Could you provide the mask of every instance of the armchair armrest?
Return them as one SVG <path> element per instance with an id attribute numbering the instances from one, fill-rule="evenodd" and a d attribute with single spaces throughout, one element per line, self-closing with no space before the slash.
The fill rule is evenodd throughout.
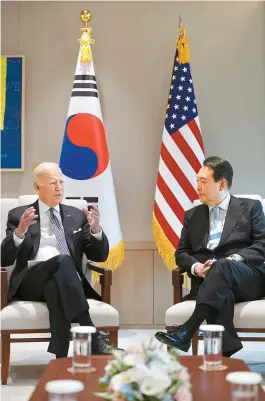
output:
<path id="1" fill-rule="evenodd" d="M 1 268 L 1 309 L 3 309 L 6 305 L 7 307 L 7 303 L 8 287 L 8 279 L 7 270 Z"/>
<path id="2" fill-rule="evenodd" d="M 172 271 L 172 284 L 174 288 L 174 293 L 173 300 L 174 304 L 180 303 L 182 300 L 182 293 L 183 277 L 183 273 L 182 269 L 177 268 L 173 270 Z"/>
<path id="3" fill-rule="evenodd" d="M 112 271 L 108 269 L 99 266 L 95 266 L 91 264 L 88 262 L 87 264 L 87 268 L 91 270 L 100 274 L 101 293 L 102 301 L 109 304 L 111 303 L 111 288 L 110 288 L 112 284 Z"/>

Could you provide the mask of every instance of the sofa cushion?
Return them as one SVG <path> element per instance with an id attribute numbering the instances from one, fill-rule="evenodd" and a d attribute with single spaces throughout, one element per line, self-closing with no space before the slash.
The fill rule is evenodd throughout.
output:
<path id="1" fill-rule="evenodd" d="M 234 314 L 234 324 L 236 328 L 246 328 L 261 329 L 265 329 L 265 299 L 255 301 L 247 302 L 240 302 L 235 305 Z M 165 319 L 166 326 L 180 325 L 184 323 L 192 314 L 195 308 L 195 301 L 185 301 L 178 304 L 174 305 L 167 309 Z"/>
<path id="2" fill-rule="evenodd" d="M 49 315 L 46 303 L 15 300 L 1 310 L 1 330 L 12 330 L 45 329 L 49 329 Z M 119 313 L 113 306 L 93 299 L 87 299 L 88 303 L 90 306 L 90 314 L 95 326 L 100 327 L 119 326 Z"/>

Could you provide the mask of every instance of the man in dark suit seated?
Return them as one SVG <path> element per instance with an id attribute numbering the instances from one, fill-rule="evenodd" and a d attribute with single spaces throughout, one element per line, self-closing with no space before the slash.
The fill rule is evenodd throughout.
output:
<path id="1" fill-rule="evenodd" d="M 71 321 L 87 326 L 93 326 L 89 311 L 88 298 L 100 299 L 100 297 L 87 281 L 83 273 L 82 266 L 83 253 L 90 260 L 103 262 L 107 259 L 109 252 L 108 239 L 99 224 L 100 217 L 98 208 L 95 204 L 90 211 L 86 209 L 80 210 L 74 207 L 61 204 L 64 192 L 62 171 L 56 163 L 41 163 L 34 171 L 34 186 L 39 198 L 34 204 L 13 209 L 9 212 L 6 232 L 6 236 L 1 245 L 1 267 L 10 266 L 16 261 L 15 267 L 10 277 L 8 296 L 9 301 L 14 297 L 20 300 L 46 302 L 48 306 L 51 331 L 51 338 L 48 351 L 59 357 L 67 357 L 69 345 Z M 92 353 L 97 354 L 108 352 L 113 349 L 100 333 L 96 332 L 92 337 Z"/>
<path id="2" fill-rule="evenodd" d="M 211 324 L 221 324 L 226 328 L 223 337 L 223 355 L 230 356 L 241 349 L 242 345 L 233 325 L 234 305 L 237 302 L 257 300 L 265 296 L 265 218 L 261 202 L 256 200 L 235 197 L 229 194 L 229 190 L 232 184 L 233 170 L 229 162 L 219 157 L 209 157 L 204 162 L 198 174 L 197 189 L 200 200 L 202 204 L 185 212 L 184 223 L 178 248 L 175 253 L 176 265 L 185 270 L 191 279 L 191 291 L 187 299 L 196 299 L 196 306 L 193 314 L 182 326 L 176 327 L 174 332 L 170 334 L 160 332 L 156 333 L 156 337 L 159 341 L 187 352 L 191 343 L 191 338 L 204 320 Z"/>

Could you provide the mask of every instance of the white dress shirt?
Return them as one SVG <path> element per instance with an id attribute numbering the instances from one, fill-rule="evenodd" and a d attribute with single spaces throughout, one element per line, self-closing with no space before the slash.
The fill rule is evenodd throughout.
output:
<path id="1" fill-rule="evenodd" d="M 60 254 L 58 244 L 55 236 L 52 232 L 51 228 L 49 212 L 50 207 L 45 204 L 39 199 L 39 206 L 40 228 L 40 241 L 39 248 L 35 257 L 34 261 L 28 261 L 28 266 L 30 267 L 38 262 L 45 261 L 51 258 Z M 59 204 L 53 208 L 55 214 L 63 228 Z M 18 246 L 23 242 L 24 238 L 19 239 L 14 231 L 13 235 L 14 241 L 16 246 Z M 102 236 L 102 229 L 100 232 L 95 234 L 91 232 L 91 235 L 95 237 L 96 239 L 101 240 Z"/>
<path id="2" fill-rule="evenodd" d="M 231 197 L 229 193 L 222 201 L 219 205 L 215 205 L 220 208 L 220 218 L 222 227 L 222 231 L 223 229 L 230 201 Z M 209 231 L 213 225 L 213 215 L 210 211 L 215 207 L 213 206 L 209 206 L 209 225 L 210 223 Z M 195 269 L 198 264 L 200 264 L 198 261 L 191 266 L 191 272 L 193 275 L 197 275 L 195 273 Z M 235 254 L 231 255 L 231 256 L 235 257 L 236 261 L 244 261 L 244 259 L 242 256 Z M 207 247 L 207 248 L 211 250 L 216 249 L 212 247 L 208 240 Z"/>

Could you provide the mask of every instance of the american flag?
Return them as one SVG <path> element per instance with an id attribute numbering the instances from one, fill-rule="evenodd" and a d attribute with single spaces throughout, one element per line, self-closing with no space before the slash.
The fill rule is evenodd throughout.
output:
<path id="1" fill-rule="evenodd" d="M 159 252 L 168 268 L 175 268 L 174 254 L 179 242 L 184 218 L 184 212 L 192 206 L 192 202 L 198 198 L 196 188 L 197 174 L 205 157 L 203 144 L 199 121 L 198 112 L 189 63 L 181 63 L 178 56 L 178 47 L 175 56 L 170 89 L 166 111 L 158 172 L 153 215 L 153 229 L 155 239 Z"/>

